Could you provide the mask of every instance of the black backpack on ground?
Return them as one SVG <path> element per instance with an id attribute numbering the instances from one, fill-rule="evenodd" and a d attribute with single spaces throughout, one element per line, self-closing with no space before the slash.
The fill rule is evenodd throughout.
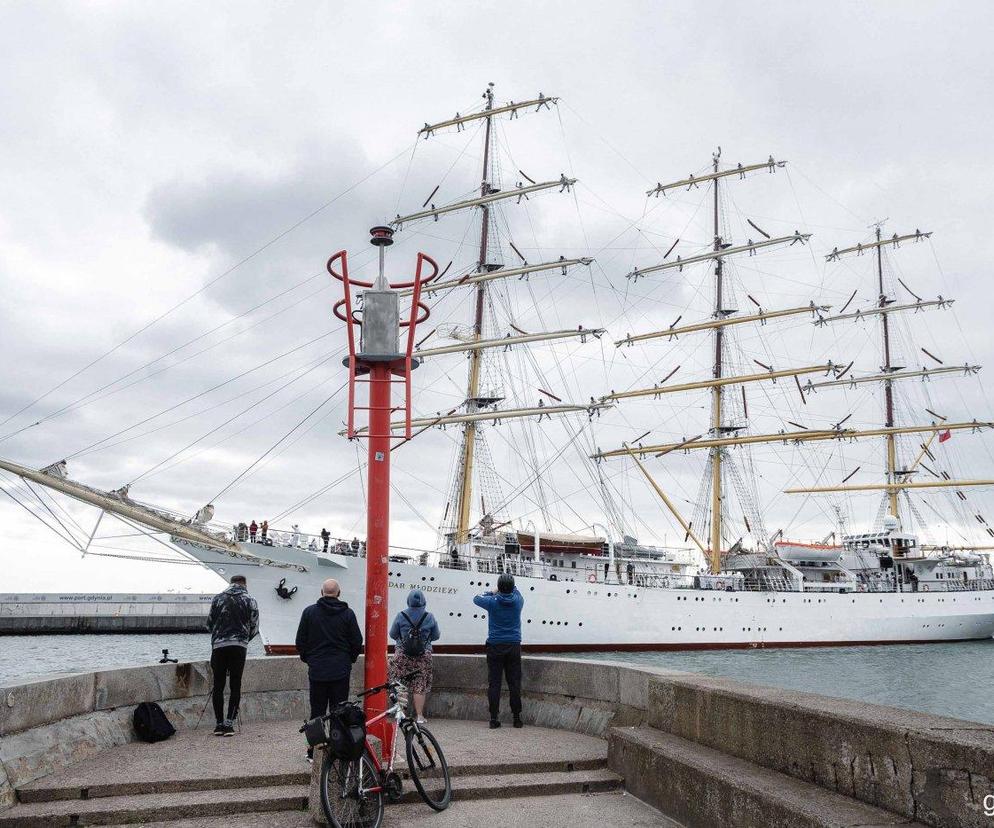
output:
<path id="1" fill-rule="evenodd" d="M 141 741 L 152 743 L 166 740 L 177 732 L 158 703 L 152 702 L 143 702 L 136 707 L 133 714 L 133 723 L 136 734 Z"/>
<path id="2" fill-rule="evenodd" d="M 421 626 L 429 614 L 424 612 L 416 625 L 405 611 L 400 614 L 408 621 L 411 626 L 402 634 L 401 641 L 401 647 L 403 654 L 409 657 L 418 657 L 423 655 L 426 651 L 426 645 L 421 634 Z"/>

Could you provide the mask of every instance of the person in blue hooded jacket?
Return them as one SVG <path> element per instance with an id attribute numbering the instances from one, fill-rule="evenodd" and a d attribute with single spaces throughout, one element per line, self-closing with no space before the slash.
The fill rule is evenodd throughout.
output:
<path id="1" fill-rule="evenodd" d="M 425 723 L 424 710 L 427 695 L 430 691 L 432 682 L 432 643 L 440 638 L 440 630 L 436 619 L 426 608 L 426 598 L 420 589 L 412 589 L 407 598 L 407 609 L 397 615 L 389 631 L 390 638 L 395 641 L 395 652 L 391 667 L 391 677 L 395 679 L 415 672 L 418 674 L 407 684 L 413 696 L 418 723 Z"/>
<path id="2" fill-rule="evenodd" d="M 475 596 L 473 602 L 488 612 L 488 634 L 486 649 L 489 679 L 488 697 L 491 729 L 501 727 L 499 717 L 500 697 L 503 678 L 507 681 L 514 727 L 519 728 L 523 726 L 521 718 L 521 614 L 525 599 L 515 587 L 513 576 L 505 573 L 499 576 L 496 593 L 488 592 Z"/>

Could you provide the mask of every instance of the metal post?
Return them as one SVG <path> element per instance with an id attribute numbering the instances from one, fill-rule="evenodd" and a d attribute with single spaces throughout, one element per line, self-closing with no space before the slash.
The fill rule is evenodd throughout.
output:
<path id="1" fill-rule="evenodd" d="M 368 464 L 368 498 L 366 556 L 365 656 L 364 665 L 364 681 L 366 687 L 378 686 L 387 680 L 388 584 L 388 561 L 390 494 L 390 457 L 391 371 L 388 363 L 372 363 L 370 369 Z M 392 745 L 392 724 L 384 720 L 371 730 L 380 739 L 384 759 L 388 760 Z M 381 693 L 366 698 L 365 711 L 367 720 L 383 712 L 386 707 L 386 695 Z"/>

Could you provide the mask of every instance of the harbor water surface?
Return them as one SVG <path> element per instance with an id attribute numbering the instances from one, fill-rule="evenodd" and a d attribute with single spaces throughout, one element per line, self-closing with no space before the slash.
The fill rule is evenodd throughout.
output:
<path id="1" fill-rule="evenodd" d="M 570 657 L 615 660 L 727 677 L 748 682 L 891 705 L 994 725 L 994 640 L 960 643 L 859 647 L 633 653 L 577 653 Z M 151 635 L 61 635 L 0 637 L 0 686 L 54 675 L 157 662 L 162 656 L 162 648 L 169 648 L 169 656 L 183 661 L 209 659 L 209 639 L 205 633 Z M 258 639 L 250 645 L 250 655 L 264 654 Z M 485 674 L 481 671 L 481 688 L 485 683 Z"/>

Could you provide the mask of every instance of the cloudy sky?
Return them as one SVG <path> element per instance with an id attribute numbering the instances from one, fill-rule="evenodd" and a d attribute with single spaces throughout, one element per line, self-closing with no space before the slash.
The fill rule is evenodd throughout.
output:
<path id="1" fill-rule="evenodd" d="M 438 204 L 463 198 L 479 185 L 480 142 L 473 130 L 416 142 L 418 126 L 479 107 L 486 83 L 495 82 L 498 102 L 544 94 L 563 96 L 554 112 L 530 113 L 497 128 L 502 185 L 576 174 L 576 194 L 542 196 L 506 213 L 504 232 L 532 261 L 564 254 L 597 258 L 589 273 L 505 286 L 495 293 L 493 331 L 603 325 L 610 330 L 602 343 L 559 345 L 531 364 L 521 357 L 493 361 L 494 381 L 515 404 L 534 404 L 547 380 L 571 399 L 652 384 L 679 364 L 685 381 L 710 366 L 705 342 L 616 351 L 610 342 L 629 333 L 707 317 L 707 273 L 632 284 L 624 276 L 633 266 L 653 264 L 678 237 L 685 256 L 709 242 L 701 190 L 647 202 L 647 188 L 704 168 L 719 145 L 723 164 L 787 158 L 782 172 L 730 185 L 723 210 L 727 238 L 746 241 L 749 217 L 772 233 L 812 232 L 812 246 L 743 262 L 732 271 L 739 306 L 806 303 L 872 305 L 877 295 L 865 261 L 826 266 L 823 252 L 869 238 L 871 222 L 886 218 L 885 233 L 934 230 L 933 240 L 889 255 L 888 276 L 928 299 L 940 293 L 961 300 L 937 319 L 916 314 L 896 335 L 906 365 L 922 366 L 921 346 L 949 363 L 991 364 L 988 203 L 994 177 L 985 155 L 992 125 L 988 39 L 994 13 L 988 3 L 504 3 L 89 3 L 5 4 L 0 11 L 0 420 L 0 456 L 38 467 L 69 456 L 72 476 L 108 489 L 136 480 L 132 496 L 190 513 L 212 499 L 223 522 L 271 517 L 348 537 L 363 530 L 362 478 L 358 474 L 295 510 L 294 505 L 357 467 L 357 448 L 336 435 L 344 418 L 341 329 L 329 313 L 338 294 L 322 272 L 328 254 L 345 247 L 359 269 L 369 265 L 367 227 L 418 207 L 438 184 Z M 581 418 L 549 426 L 534 440 L 508 428 L 490 440 L 507 513 L 559 530 L 581 531 L 609 519 L 581 458 L 588 443 L 610 449 L 649 430 L 655 443 L 691 434 L 707 400 L 695 397 L 659 408 L 639 402 L 606 414 L 589 431 Z M 82 556 L 4 496 L 1 590 L 210 588 L 213 578 L 191 567 Z M 450 430 L 413 443 L 397 454 L 394 541 L 416 547 L 435 547 L 457 432 Z M 776 467 L 801 484 L 832 483 L 859 466 L 862 483 L 879 479 L 880 455 L 826 451 L 814 456 L 754 459 L 769 531 L 785 525 L 807 540 L 833 529 L 832 509 L 784 500 Z M 817 334 L 806 321 L 739 341 L 742 365 L 778 358 L 777 367 L 832 358 L 871 373 L 880 365 L 874 328 Z M 748 398 L 757 432 L 806 416 L 801 424 L 873 423 L 878 409 L 858 394 L 801 405 L 791 387 Z M 464 271 L 475 263 L 473 217 L 405 228 L 390 255 L 391 268 L 403 273 L 419 248 Z M 625 528 L 657 543 L 682 541 L 631 466 L 604 467 Z M 419 372 L 422 413 L 458 405 L 465 367 L 458 358 Z M 971 379 L 924 397 L 951 419 L 991 417 L 983 380 Z M 972 476 L 990 476 L 990 439 L 965 435 L 943 465 Z M 701 457 L 658 471 L 692 514 Z M 166 553 L 112 523 L 94 549 L 105 554 Z M 467 322 L 465 295 L 438 300 L 433 327 Z M 837 502 L 853 525 L 874 519 L 873 496 Z M 244 479 L 225 492 L 229 483 L 312 411 L 317 411 Z M 62 503 L 77 537 L 93 528 L 94 512 Z M 536 468 L 548 469 L 546 491 L 515 493 Z M 921 394 L 904 392 L 911 407 L 902 422 L 923 422 Z M 982 514 L 985 497 L 977 493 L 968 507 Z M 0 486 L 23 497 L 10 477 Z"/>

